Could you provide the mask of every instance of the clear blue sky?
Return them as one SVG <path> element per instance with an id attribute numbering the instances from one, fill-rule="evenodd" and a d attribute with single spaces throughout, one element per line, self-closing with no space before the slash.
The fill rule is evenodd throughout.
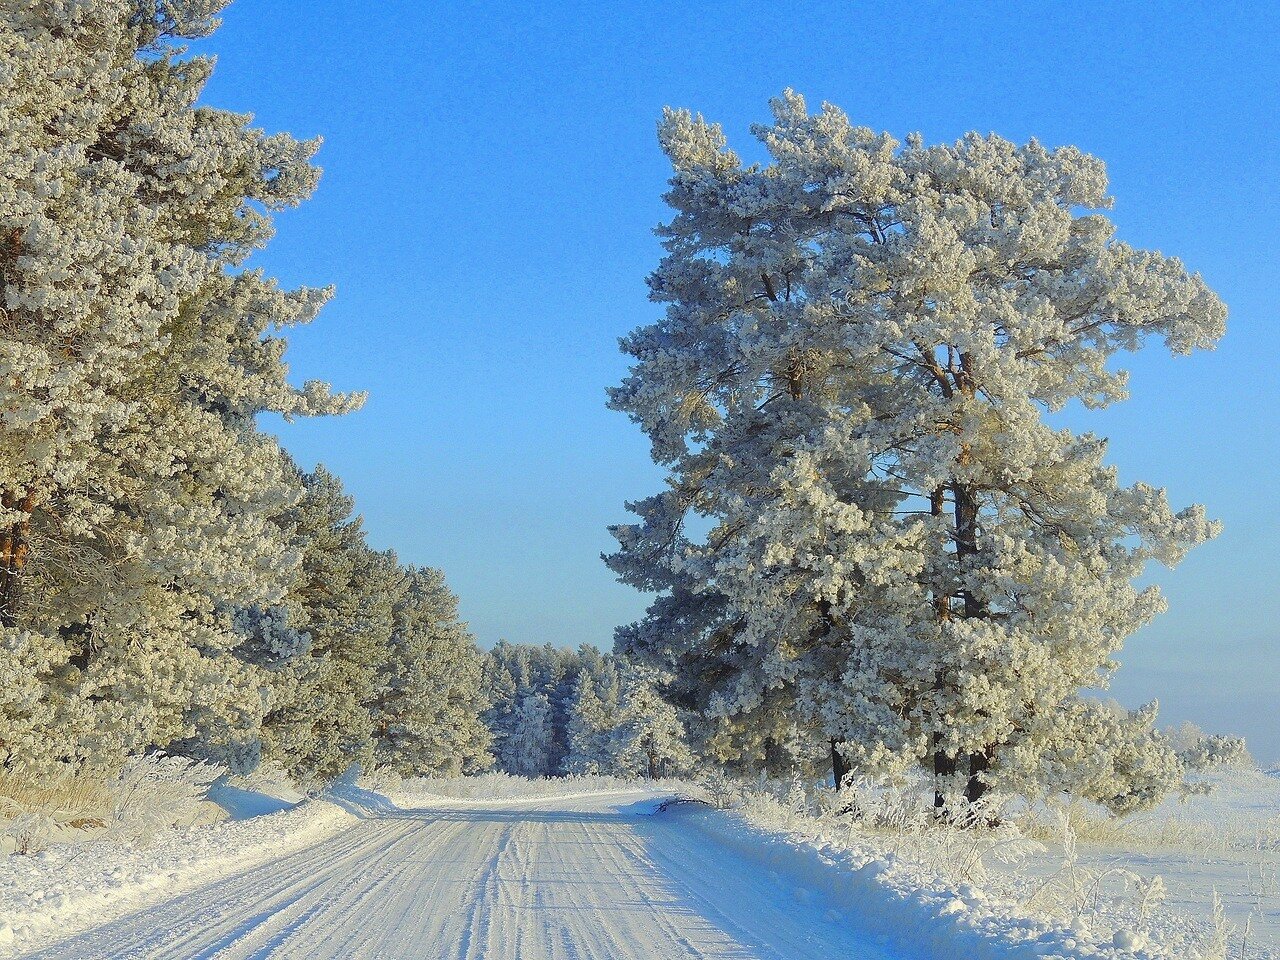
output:
<path id="1" fill-rule="evenodd" d="M 625 372 L 616 338 L 655 315 L 642 282 L 660 253 L 650 229 L 662 219 L 666 170 L 653 125 L 663 105 L 688 106 L 722 123 L 742 151 L 750 122 L 767 119 L 767 99 L 791 85 L 816 104 L 828 99 L 868 126 L 948 141 L 971 129 L 1082 147 L 1108 161 L 1121 237 L 1185 258 L 1230 304 L 1229 333 L 1216 353 L 1175 360 L 1155 349 L 1131 360 L 1133 400 L 1101 414 L 1072 413 L 1070 425 L 1112 437 L 1112 458 L 1126 478 L 1168 486 L 1174 503 L 1205 502 L 1227 531 L 1174 572 L 1154 571 L 1170 598 L 1171 612 L 1130 641 L 1114 693 L 1130 705 L 1159 695 L 1166 718 L 1248 735 L 1261 760 L 1279 760 L 1280 522 L 1276 290 L 1280 283 L 1280 7 L 1271 4 L 1025 3 L 489 3 L 238 0 L 206 49 L 220 56 L 206 102 L 254 114 L 265 129 L 324 136 L 322 187 L 308 206 L 280 218 L 277 240 L 259 261 L 287 283 L 338 284 L 339 295 L 314 325 L 295 334 L 289 356 L 296 379 L 316 377 L 372 392 L 366 409 L 348 418 L 283 426 L 282 439 L 305 466 L 323 460 L 356 494 L 374 545 L 394 547 L 405 560 L 443 567 L 479 640 L 609 645 L 613 627 L 641 614 L 644 599 L 614 582 L 597 555 L 613 545 L 604 528 L 625 518 L 622 502 L 654 492 L 662 481 L 636 428 L 604 408 L 604 390 Z"/>

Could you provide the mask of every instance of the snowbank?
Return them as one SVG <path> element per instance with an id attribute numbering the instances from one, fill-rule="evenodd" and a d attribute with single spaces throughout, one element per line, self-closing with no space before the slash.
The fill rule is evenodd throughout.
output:
<path id="1" fill-rule="evenodd" d="M 67 936 L 321 841 L 356 821 L 358 814 L 351 801 L 340 796 L 310 800 L 279 811 L 246 819 L 249 807 L 263 808 L 273 799 L 241 789 L 242 797 L 224 798 L 242 817 L 204 826 L 166 832 L 148 845 L 110 841 L 55 845 L 33 856 L 9 856 L 0 861 L 0 956 L 16 956 L 61 937 Z"/>
<path id="2" fill-rule="evenodd" d="M 283 784 L 265 789 L 261 787 L 254 789 L 229 782 L 218 782 L 211 786 L 208 792 L 208 800 L 221 809 L 228 820 L 245 820 L 281 812 L 294 808 L 305 799 L 305 795 Z"/>
<path id="3" fill-rule="evenodd" d="M 869 930 L 883 931 L 879 940 L 912 956 L 974 960 L 1042 960 L 1046 958 L 1124 958 L 1130 960 L 1172 957 L 1168 952 L 1148 952 L 1140 934 L 1123 930 L 1106 939 L 1096 937 L 1084 923 L 1072 926 L 1033 916 L 1011 904 L 992 899 L 975 884 L 950 884 L 896 858 L 772 830 L 749 821 L 744 814 L 683 804 L 670 807 L 661 816 L 675 816 L 796 887 L 798 897 L 814 891 L 826 896 L 847 921 Z"/>
<path id="4" fill-rule="evenodd" d="M 965 949 L 975 956 L 1035 956 L 1042 948 L 1062 956 L 1246 957 L 1250 960 L 1280 960 L 1280 781 L 1262 771 L 1221 767 L 1197 778 L 1213 789 L 1208 794 L 1169 799 L 1155 810 L 1119 820 L 1085 803 L 1059 810 L 1014 804 L 1000 807 L 1003 825 L 995 831 L 956 831 L 939 827 L 921 806 L 928 800 L 908 786 L 898 790 L 855 790 L 837 797 L 807 796 L 799 786 L 742 792 L 742 788 L 709 782 L 699 795 L 736 808 L 735 819 L 751 835 L 727 838 L 747 851 L 757 842 L 790 863 L 792 847 L 818 853 L 828 872 L 881 870 L 896 909 L 923 896 L 925 914 L 945 907 L 949 918 L 936 934 L 909 909 L 906 922 L 918 928 L 908 942 L 927 952 L 929 939 L 951 945 L 954 927 L 970 930 L 947 949 Z M 1013 950 L 977 947 L 969 935 L 1023 946 Z M 837 811 L 851 803 L 864 814 L 857 820 Z"/>

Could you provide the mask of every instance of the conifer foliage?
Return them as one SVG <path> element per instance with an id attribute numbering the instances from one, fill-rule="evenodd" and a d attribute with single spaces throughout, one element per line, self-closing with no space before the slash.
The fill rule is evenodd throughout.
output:
<path id="1" fill-rule="evenodd" d="M 257 418 L 347 414 L 364 398 L 288 382 L 283 331 L 314 319 L 331 289 L 286 289 L 244 263 L 270 240 L 273 215 L 306 200 L 318 182 L 317 143 L 252 128 L 248 117 L 196 104 L 214 61 L 186 55 L 183 43 L 210 35 L 227 0 L 14 0 L 0 10 L 0 769 L 117 768 L 127 756 L 161 748 L 247 770 L 267 758 L 312 784 L 360 762 L 417 775 L 499 769 L 529 776 L 593 773 L 654 777 L 690 771 L 695 753 L 737 771 L 894 773 L 919 765 L 935 773 L 940 806 L 998 785 L 1030 794 L 1066 788 L 1123 812 L 1151 804 L 1192 766 L 1236 749 L 1216 738 L 1180 754 L 1154 729 L 1155 707 L 1117 713 L 1080 694 L 1108 676 L 1124 639 L 1164 608 L 1158 590 L 1133 585 L 1151 559 L 1171 566 L 1218 530 L 1198 506 L 1175 511 L 1159 488 L 1119 484 L 1102 439 L 1051 426 L 1044 417 L 1072 401 L 1098 408 L 1125 399 L 1126 381 L 1111 360 L 1155 338 L 1176 355 L 1211 348 L 1224 331 L 1225 307 L 1181 262 L 1115 239 L 1102 163 L 1076 150 L 974 135 L 938 147 L 870 132 L 827 105 L 815 115 L 790 91 L 774 103 L 774 123 L 755 130 L 772 161 L 744 166 L 716 127 L 680 110 L 665 114 L 659 138 L 673 165 L 664 257 L 649 283 L 666 316 L 624 339 L 634 367 L 610 400 L 644 429 L 670 487 L 637 504 L 608 563 L 625 582 L 656 596 L 644 620 L 619 630 L 614 653 L 504 644 L 479 652 L 441 573 L 372 548 L 341 481 L 322 467 L 302 472 Z"/>
<path id="2" fill-rule="evenodd" d="M 625 684 L 622 704 L 617 716 L 616 726 L 609 732 L 608 749 L 612 759 L 611 766 L 615 773 L 625 776 L 655 778 L 690 770 L 693 766 L 693 757 L 685 741 L 684 726 L 675 708 L 663 698 L 652 681 L 633 668 L 628 674 Z"/>
<path id="3" fill-rule="evenodd" d="M 829 755 L 837 772 L 885 773 L 920 764 L 936 773 L 940 804 L 955 790 L 974 800 L 992 783 L 1029 793 L 1067 788 L 1121 811 L 1148 804 L 1180 779 L 1182 769 L 1169 743 L 1151 730 L 1154 708 L 1116 718 L 1079 694 L 1107 677 L 1123 640 L 1164 608 L 1159 592 L 1132 585 L 1150 559 L 1171 566 L 1218 530 L 1198 506 L 1175 512 L 1157 487 L 1120 485 L 1101 438 L 1052 427 L 1044 416 L 1075 400 L 1092 409 L 1125 399 L 1127 378 L 1109 364 L 1116 354 L 1158 339 L 1176 356 L 1211 348 L 1224 331 L 1225 307 L 1204 282 L 1176 260 L 1115 239 L 1103 164 L 1079 151 L 972 134 L 935 147 L 858 127 L 830 104 L 812 115 L 791 91 L 773 103 L 774 121 L 754 129 L 771 162 L 747 166 L 729 149 L 720 128 L 684 111 L 668 111 L 660 124 L 660 141 L 675 170 L 666 198 L 676 214 L 660 231 L 667 251 L 649 284 L 666 315 L 622 341 L 635 364 L 610 399 L 650 436 L 654 460 L 670 471 L 669 489 L 631 506 L 640 521 L 614 529 L 621 548 L 607 560 L 625 582 L 658 595 L 644 620 L 619 632 L 618 651 L 673 675 L 672 697 L 699 719 L 697 736 L 720 761 L 747 769 L 813 767 Z"/>
<path id="4" fill-rule="evenodd" d="M 482 656 L 465 625 L 458 618 L 458 603 L 438 569 L 407 568 L 404 588 L 395 602 L 388 657 L 382 663 L 373 710 L 375 763 L 409 776 L 428 770 L 440 775 L 470 774 L 486 769 L 493 762 L 489 750 L 492 737 L 480 717 L 486 705 L 482 684 Z"/>
<path id="5" fill-rule="evenodd" d="M 322 471 L 303 478 L 273 438 L 257 430 L 256 417 L 269 412 L 291 417 L 350 412 L 363 398 L 287 382 L 281 330 L 310 321 L 330 295 L 329 289 L 285 290 L 243 262 L 269 240 L 272 214 L 305 200 L 317 183 L 316 142 L 256 130 L 245 116 L 195 104 L 214 62 L 183 54 L 181 43 L 211 34 L 225 0 L 7 2 L 0 11 L 0 605 L 0 765 L 35 768 L 69 764 L 116 765 L 128 754 L 162 746 L 248 769 L 267 751 L 306 778 L 332 775 L 343 763 L 384 753 L 400 766 L 459 764 L 450 742 L 468 759 L 484 753 L 485 741 L 473 715 L 479 672 L 454 667 L 429 680 L 415 659 L 451 645 L 477 661 L 438 575 L 400 569 L 393 556 L 370 551 L 337 480 Z M 473 714 L 425 751 L 404 735 L 459 711 Z M 423 636 L 397 629 L 414 603 L 438 610 Z"/>
<path id="6" fill-rule="evenodd" d="M 651 671 L 637 669 L 625 660 L 585 644 L 575 651 L 547 645 L 538 648 L 502 642 L 486 656 L 485 685 L 490 705 L 484 716 L 494 738 L 493 752 L 498 770 L 527 777 L 597 774 L 644 778 L 680 775 L 694 769 L 680 713 L 660 694 L 658 679 Z"/>

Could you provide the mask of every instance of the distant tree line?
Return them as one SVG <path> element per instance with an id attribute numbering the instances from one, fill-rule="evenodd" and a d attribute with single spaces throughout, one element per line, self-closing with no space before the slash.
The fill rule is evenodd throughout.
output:
<path id="1" fill-rule="evenodd" d="M 564 775 L 608 774 L 625 777 L 656 777 L 688 773 L 694 764 L 684 739 L 684 728 L 675 708 L 658 694 L 654 678 L 617 657 L 585 644 L 574 651 L 551 646 L 524 646 L 501 642 L 487 654 L 484 669 L 486 695 L 490 704 L 484 716 L 493 737 L 493 754 L 497 768 L 512 774 L 533 777 Z"/>

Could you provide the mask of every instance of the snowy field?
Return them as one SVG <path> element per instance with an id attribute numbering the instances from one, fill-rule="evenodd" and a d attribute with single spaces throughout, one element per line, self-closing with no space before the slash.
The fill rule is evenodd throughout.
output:
<path id="1" fill-rule="evenodd" d="M 1280 956 L 1280 777 L 1255 770 L 1219 770 L 1208 778 L 1213 793 L 1168 801 L 1149 813 L 1117 820 L 1094 808 L 1074 807 L 1064 821 L 1047 809 L 1010 809 L 1007 822 L 995 830 L 967 832 L 930 827 L 914 792 L 861 791 L 857 800 L 866 814 L 857 825 L 799 793 L 734 797 L 734 807 L 755 833 L 748 845 L 773 850 L 783 863 L 793 859 L 797 850 L 816 852 L 814 863 L 834 865 L 833 883 L 870 869 L 897 895 L 892 908 L 869 923 L 887 931 L 912 923 L 899 908 L 915 900 L 920 906 L 914 957 L 1027 956 L 1119 956 L 1272 960 Z M 934 914 L 955 916 L 955 928 L 941 927 L 932 941 L 922 935 Z M 864 907 L 875 904 L 875 893 L 854 896 Z M 708 829 L 724 830 L 722 820 L 708 819 Z"/>
<path id="2" fill-rule="evenodd" d="M 1069 896 L 1062 847 L 1048 835 L 1032 841 L 1030 827 L 968 840 L 897 836 L 888 827 L 855 827 L 795 793 L 735 795 L 732 809 L 663 801 L 677 795 L 727 799 L 689 784 L 640 785 L 611 777 L 529 781 L 500 775 L 463 779 L 340 784 L 327 795 L 296 804 L 258 789 L 219 787 L 214 795 L 234 819 L 164 833 L 149 843 L 101 842 L 53 844 L 41 854 L 7 856 L 0 874 L 0 957 L 291 957 L 750 958 L 860 957 L 869 960 L 943 960 L 947 958 L 1208 957 L 1215 949 L 1210 907 L 1216 887 L 1230 925 L 1221 957 L 1278 957 L 1276 876 L 1280 781 L 1259 772 L 1217 774 L 1218 791 L 1106 831 L 1080 816 Z M 1142 902 L 1122 870 L 1163 878 L 1167 896 Z"/>
<path id="3" fill-rule="evenodd" d="M 1209 778 L 1214 791 L 1209 795 L 1167 800 L 1154 810 L 1117 823 L 1098 816 L 1082 826 L 1076 841 L 1080 869 L 1100 878 L 1100 896 L 1125 892 L 1124 870 L 1147 878 L 1159 876 L 1166 891 L 1157 921 L 1167 931 L 1182 931 L 1193 939 L 1211 933 L 1215 894 L 1221 903 L 1227 954 L 1233 958 L 1280 958 L 1280 776 L 1255 770 L 1223 770 Z M 1046 852 L 1028 857 L 1027 871 L 1036 878 L 1053 876 L 1063 869 L 1062 842 L 1051 833 L 1045 840 Z"/>

